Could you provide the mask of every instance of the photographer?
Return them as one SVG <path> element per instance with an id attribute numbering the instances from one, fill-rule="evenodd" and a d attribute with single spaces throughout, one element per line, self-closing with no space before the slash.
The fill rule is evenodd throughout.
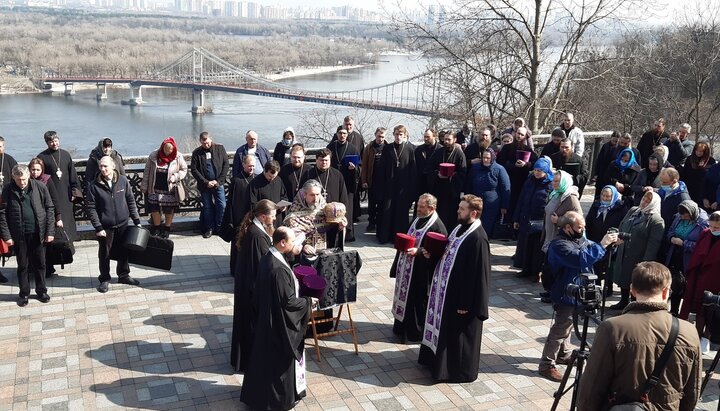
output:
<path id="1" fill-rule="evenodd" d="M 568 284 L 573 283 L 577 284 L 581 273 L 592 273 L 593 265 L 604 257 L 606 247 L 617 241 L 617 233 L 609 233 L 605 235 L 599 244 L 584 238 L 585 220 L 579 212 L 569 211 L 558 220 L 559 234 L 550 244 L 548 250 L 548 263 L 545 267 L 552 272 L 554 279 L 550 297 L 555 311 L 555 321 L 549 331 L 540 361 L 539 374 L 553 381 L 562 381 L 562 376 L 556 367 L 556 363 L 567 364 L 572 356 L 568 341 L 571 331 L 573 322 L 572 317 L 576 304 L 574 299 L 566 296 L 565 289 Z"/>
<path id="2" fill-rule="evenodd" d="M 577 408 L 586 411 L 606 409 L 608 405 L 622 404 L 631 401 L 643 401 L 646 409 L 661 410 L 693 410 L 700 394 L 702 361 L 697 334 L 688 322 L 680 320 L 678 335 L 664 371 L 660 376 L 657 386 L 650 390 L 646 402 L 641 399 L 648 376 L 652 375 L 656 364 L 668 340 L 672 323 L 666 301 L 670 293 L 671 276 L 667 268 L 656 262 L 642 262 L 633 269 L 631 290 L 637 300 L 626 307 L 622 315 L 605 321 L 598 327 L 585 372 L 579 386 Z"/>

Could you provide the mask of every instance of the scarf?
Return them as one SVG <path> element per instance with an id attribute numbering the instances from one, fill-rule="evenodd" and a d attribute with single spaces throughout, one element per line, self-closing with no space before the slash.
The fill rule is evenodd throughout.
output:
<path id="1" fill-rule="evenodd" d="M 661 200 L 660 196 L 656 193 L 652 191 L 652 199 L 649 204 L 644 207 L 638 207 L 636 211 L 634 212 L 634 216 L 638 216 L 641 214 L 649 215 L 652 214 L 660 214 Z"/>
<path id="2" fill-rule="evenodd" d="M 172 136 L 164 139 L 157 153 L 157 164 L 161 167 L 166 165 L 170 163 L 176 159 L 178 151 L 176 142 Z M 174 150 L 167 156 L 164 151 L 164 146 L 168 143 L 172 144 Z"/>
<path id="3" fill-rule="evenodd" d="M 562 196 L 567 190 L 569 188 L 573 185 L 573 180 L 572 175 L 563 170 L 559 170 L 556 172 L 560 173 L 560 181 L 557 189 L 553 189 L 549 196 L 549 200 Z"/>
<path id="4" fill-rule="evenodd" d="M 554 179 L 554 174 L 552 170 L 552 162 L 548 157 L 544 156 L 535 161 L 534 168 L 542 171 L 547 174 L 543 182 L 550 182 Z"/>
<path id="5" fill-rule="evenodd" d="M 638 165 L 633 151 L 629 148 L 625 148 L 619 153 L 615 163 L 620 170 L 624 173 L 627 169 Z M 625 153 L 630 153 L 630 159 L 626 165 L 622 165 L 622 158 Z"/>
<path id="6" fill-rule="evenodd" d="M 493 164 L 495 163 L 496 159 L 496 154 L 494 150 L 492 149 L 486 149 L 482 151 L 481 150 L 480 158 L 481 160 L 480 165 L 480 169 L 483 170 L 491 170 Z M 486 152 L 490 153 L 491 157 L 491 162 L 489 166 L 485 166 L 482 160 L 483 154 Z"/>
<path id="7" fill-rule="evenodd" d="M 607 185 L 603 187 L 602 191 L 609 189 L 612 193 L 612 198 L 609 204 L 607 205 L 602 204 L 602 202 L 599 203 L 598 211 L 597 215 L 599 216 L 605 213 L 610 209 L 615 206 L 615 204 L 620 200 L 620 195 L 615 186 L 611 185 Z"/>

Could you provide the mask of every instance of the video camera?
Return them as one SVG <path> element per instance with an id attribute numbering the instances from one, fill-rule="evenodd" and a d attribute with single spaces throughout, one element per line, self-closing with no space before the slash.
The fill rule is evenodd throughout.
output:
<path id="1" fill-rule="evenodd" d="M 618 239 L 625 241 L 627 241 L 631 240 L 632 234 L 627 232 L 620 232 L 618 228 L 612 227 L 607 230 L 607 233 L 611 234 L 612 233 L 617 233 L 618 235 Z"/>
<path id="2" fill-rule="evenodd" d="M 705 290 L 704 292 L 702 304 L 706 306 L 711 305 L 716 305 L 720 306 L 720 294 L 713 294 L 712 292 Z"/>
<path id="3" fill-rule="evenodd" d="M 602 289 L 596 285 L 597 275 L 590 273 L 580 273 L 580 284 L 571 283 L 566 286 L 565 295 L 570 298 L 574 298 L 578 303 L 580 305 L 584 305 L 590 307 L 596 307 L 599 303 L 602 297 Z"/>

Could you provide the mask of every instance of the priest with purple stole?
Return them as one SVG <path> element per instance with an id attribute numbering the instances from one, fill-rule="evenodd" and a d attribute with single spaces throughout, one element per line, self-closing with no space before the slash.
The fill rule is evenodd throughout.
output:
<path id="1" fill-rule="evenodd" d="M 456 383 L 471 382 L 477 379 L 480 355 L 483 321 L 489 318 L 488 304 L 489 300 L 490 256 L 488 237 L 479 221 L 483 206 L 482 199 L 473 195 L 465 195 L 462 199 L 457 212 L 459 225 L 455 227 L 449 236 L 445 252 L 436 266 L 430 289 L 427 312 L 418 363 L 428 366 L 435 381 L 446 381 Z"/>
<path id="2" fill-rule="evenodd" d="M 273 232 L 273 246 L 260 260 L 258 270 L 263 273 L 258 279 L 253 300 L 258 309 L 257 325 L 253 346 L 253 354 L 243 381 L 240 400 L 255 410 L 290 410 L 306 395 L 306 375 L 304 349 L 304 337 L 312 307 L 317 305 L 317 299 L 310 297 L 299 297 L 299 282 L 294 275 L 284 255 L 292 253 L 296 254 L 301 251 L 295 244 L 295 233 L 287 227 L 280 227 Z"/>
<path id="3" fill-rule="evenodd" d="M 437 259 L 432 257 L 428 258 L 422 252 L 421 246 L 426 233 L 434 232 L 446 235 L 448 231 L 436 212 L 437 204 L 437 198 L 425 192 L 417 201 L 417 217 L 413 222 L 407 234 L 415 238 L 415 247 L 411 248 L 404 252 L 398 251 L 391 269 L 390 276 L 396 279 L 392 311 L 394 318 L 393 332 L 400 338 L 401 343 L 416 343 L 421 341 L 424 327 L 428 290 Z"/>

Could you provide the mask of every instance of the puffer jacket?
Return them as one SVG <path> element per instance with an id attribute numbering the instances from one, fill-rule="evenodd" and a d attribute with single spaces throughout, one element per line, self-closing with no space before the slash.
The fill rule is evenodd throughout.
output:
<path id="1" fill-rule="evenodd" d="M 589 411 L 600 410 L 607 401 L 609 395 L 617 393 L 618 398 L 624 397 L 630 400 L 638 400 L 641 390 L 652 372 L 669 336 L 672 318 L 668 311 L 667 303 L 662 302 L 631 302 L 624 310 L 622 315 L 606 320 L 598 327 L 588 362 L 579 388 L 577 406 L 579 410 Z M 681 319 L 679 331 L 674 349 L 657 386 L 649 392 L 649 401 L 646 405 L 646 410 L 688 411 L 693 410 L 700 394 L 702 359 L 698 335 L 693 325 Z"/>

